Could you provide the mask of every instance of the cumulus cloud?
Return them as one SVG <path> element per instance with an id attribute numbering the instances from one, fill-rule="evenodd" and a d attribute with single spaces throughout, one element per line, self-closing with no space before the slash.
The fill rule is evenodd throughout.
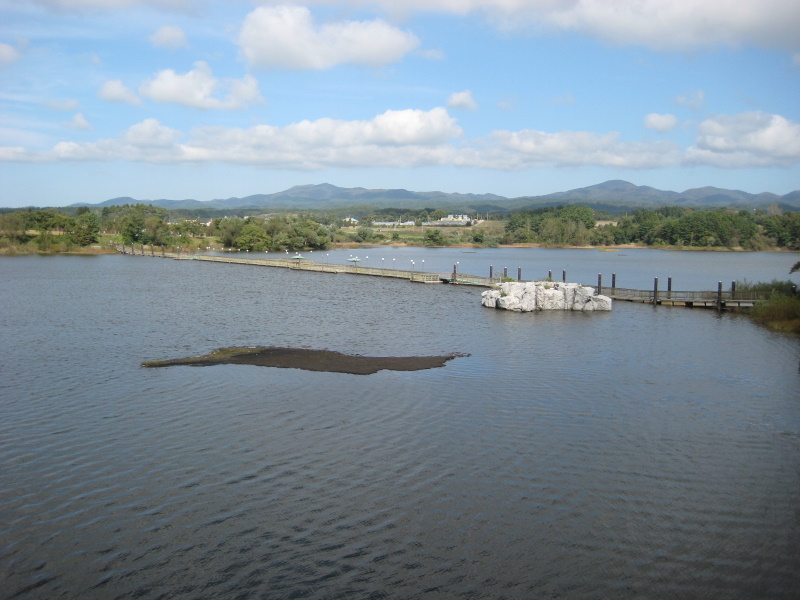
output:
<path id="1" fill-rule="evenodd" d="M 774 166 L 794 164 L 800 161 L 800 124 L 792 122 L 780 115 L 768 114 L 757 110 L 732 116 L 721 115 L 710 118 L 699 124 L 696 145 L 687 150 L 687 161 L 723 167 L 764 166 Z"/>
<path id="2" fill-rule="evenodd" d="M 250 64 L 261 67 L 284 67 L 294 69 L 328 69 L 340 64 L 354 64 L 364 66 L 379 66 L 399 61 L 409 52 L 418 47 L 420 41 L 413 34 L 402 31 L 380 20 L 364 21 L 344 21 L 316 26 L 308 8 L 297 6 L 258 7 L 245 18 L 238 39 L 242 54 Z"/>
<path id="3" fill-rule="evenodd" d="M 111 10 L 140 5 L 150 6 L 156 8 L 171 10 L 188 10 L 195 6 L 202 4 L 205 0 L 27 0 L 33 3 L 57 10 L 64 11 Z"/>
<path id="4" fill-rule="evenodd" d="M 86 130 L 92 129 L 92 127 L 86 119 L 83 114 L 79 112 L 74 115 L 71 121 L 64 124 L 69 128 L 75 129 Z"/>
<path id="5" fill-rule="evenodd" d="M 483 14 L 504 28 L 531 27 L 585 33 L 616 44 L 634 44 L 662 50 L 683 50 L 719 44 L 752 44 L 764 47 L 797 49 L 800 45 L 795 27 L 800 20 L 800 3 L 793 0 L 673 0 L 642 0 L 624 2 L 619 0 L 405 0 L 401 3 L 394 0 L 306 0 L 303 4 L 344 5 L 361 8 L 365 5 L 378 5 L 391 15 L 403 16 L 416 12 L 433 12 L 462 15 L 473 13 Z M 262 4 L 283 4 L 286 0 L 260 0 Z"/>
<path id="6" fill-rule="evenodd" d="M 142 95 L 158 102 L 182 104 L 191 107 L 205 109 L 241 109 L 253 102 L 262 100 L 257 81 L 253 76 L 247 75 L 241 79 L 225 80 L 221 83 L 213 74 L 208 64 L 202 61 L 194 63 L 195 68 L 184 74 L 178 74 L 172 68 L 158 72 L 154 78 L 145 82 L 139 90 Z M 214 96 L 219 87 L 227 88 L 228 94 L 223 100 Z"/>
<path id="7" fill-rule="evenodd" d="M 194 160 L 215 160 L 303 169 L 319 169 L 329 167 L 388 166 L 416 166 L 424 164 L 441 164 L 452 151 L 450 140 L 461 136 L 462 132 L 444 108 L 436 108 L 429 111 L 415 110 L 389 110 L 369 120 L 346 121 L 326 118 L 313 121 L 302 121 L 283 127 L 261 125 L 246 129 L 236 128 L 204 127 L 194 130 L 192 140 L 186 147 L 187 156 Z"/>
<path id="8" fill-rule="evenodd" d="M 696 111 L 701 110 L 705 104 L 705 93 L 701 90 L 694 90 L 686 94 L 677 96 L 675 100 L 676 104 Z"/>
<path id="9" fill-rule="evenodd" d="M 602 134 L 582 131 L 547 132 L 532 130 L 515 131 L 494 131 L 484 142 L 485 166 L 493 168 L 507 168 L 520 169 L 546 165 L 569 166 L 596 166 L 626 168 L 655 168 L 669 166 L 680 163 L 680 148 L 671 142 L 649 143 L 622 142 L 616 132 Z"/>
<path id="10" fill-rule="evenodd" d="M 120 79 L 106 81 L 101 87 L 98 94 L 100 98 L 107 101 L 125 103 L 133 105 L 139 105 L 141 101 L 134 91 L 128 88 Z"/>
<path id="11" fill-rule="evenodd" d="M 664 114 L 650 113 L 644 117 L 644 124 L 646 128 L 661 132 L 669 132 L 677 126 L 678 120 L 676 116 L 671 114 Z"/>
<path id="12" fill-rule="evenodd" d="M 444 106 L 429 110 L 390 110 L 368 119 L 347 121 L 327 118 L 301 121 L 284 126 L 261 125 L 245 128 L 201 126 L 186 134 L 150 118 L 132 126 L 119 137 L 88 142 L 64 141 L 45 151 L 34 151 L 12 144 L 0 148 L 0 160 L 35 162 L 129 160 L 163 164 L 180 163 L 225 163 L 255 165 L 267 168 L 310 169 L 387 167 L 454 166 L 500 170 L 517 170 L 558 167 L 597 167 L 627 169 L 648 169 L 700 164 L 718 167 L 773 167 L 800 163 L 800 125 L 781 116 L 756 112 L 711 117 L 699 124 L 695 145 L 686 149 L 671 141 L 625 141 L 618 132 L 511 130 L 499 130 L 479 139 L 464 140 L 462 130 Z"/>
<path id="13" fill-rule="evenodd" d="M 18 50 L 12 46 L 4 43 L 0 43 L 0 67 L 11 64 L 15 62 L 19 59 L 20 55 Z"/>
<path id="14" fill-rule="evenodd" d="M 172 148 L 181 136 L 180 132 L 176 130 L 162 125 L 154 118 L 149 118 L 129 128 L 123 137 L 124 141 L 133 146 L 140 148 Z"/>
<path id="15" fill-rule="evenodd" d="M 152 44 L 157 47 L 161 47 L 169 49 L 174 49 L 189 46 L 184 31 L 179 27 L 166 25 L 157 29 L 149 38 Z"/>
<path id="16" fill-rule="evenodd" d="M 464 90 L 466 91 L 456 92 L 450 95 L 447 104 L 448 108 L 458 109 L 472 111 L 477 110 L 478 106 L 472 95 L 471 90 Z"/>

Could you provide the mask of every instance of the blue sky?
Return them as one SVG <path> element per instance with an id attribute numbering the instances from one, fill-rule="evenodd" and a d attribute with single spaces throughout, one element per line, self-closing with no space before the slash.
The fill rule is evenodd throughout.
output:
<path id="1" fill-rule="evenodd" d="M 394 188 L 516 196 L 548 194 L 616 179 L 677 191 L 708 185 L 757 192 L 789 193 L 800 186 L 800 0 L 309 0 L 305 2 L 220 0 L 0 0 L 0 206 L 55 206 L 127 196 L 142 199 L 212 199 L 280 191 L 294 185 L 326 182 L 345 187 Z"/>

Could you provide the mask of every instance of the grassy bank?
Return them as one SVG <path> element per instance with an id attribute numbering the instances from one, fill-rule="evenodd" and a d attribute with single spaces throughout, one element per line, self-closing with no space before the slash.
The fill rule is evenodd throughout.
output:
<path id="1" fill-rule="evenodd" d="M 800 335 L 800 296 L 797 292 L 797 286 L 790 280 L 783 281 L 773 280 L 774 281 L 753 283 L 745 281 L 736 281 L 736 291 L 767 291 L 773 293 L 769 300 L 758 303 L 750 312 L 750 316 L 754 321 L 775 331 L 796 335 Z"/>
<path id="2" fill-rule="evenodd" d="M 797 295 L 793 296 L 788 296 L 779 294 L 769 300 L 759 304 L 752 309 L 751 316 L 756 322 L 776 331 L 796 335 L 800 335 L 800 299 Z"/>

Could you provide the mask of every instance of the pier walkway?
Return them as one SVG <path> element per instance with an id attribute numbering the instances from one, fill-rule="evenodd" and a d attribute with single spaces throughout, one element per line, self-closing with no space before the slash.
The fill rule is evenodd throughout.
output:
<path id="1" fill-rule="evenodd" d="M 525 281 L 502 277 L 486 277 L 455 272 L 447 273 L 435 273 L 413 270 L 391 269 L 363 266 L 358 263 L 342 264 L 322 263 L 299 257 L 275 258 L 245 258 L 240 255 L 222 256 L 168 252 L 162 249 L 128 246 L 117 246 L 118 253 L 163 258 L 283 268 L 295 270 L 396 278 L 418 283 L 445 283 L 490 288 L 504 281 Z M 590 284 L 598 293 L 619 301 L 646 303 L 655 305 L 711 308 L 719 310 L 739 310 L 751 308 L 758 302 L 769 298 L 772 292 L 723 291 L 721 281 L 716 291 L 691 291 L 659 290 L 656 278 L 653 289 L 643 290 L 621 288 L 614 286 L 603 286 L 599 276 L 597 284 Z"/>

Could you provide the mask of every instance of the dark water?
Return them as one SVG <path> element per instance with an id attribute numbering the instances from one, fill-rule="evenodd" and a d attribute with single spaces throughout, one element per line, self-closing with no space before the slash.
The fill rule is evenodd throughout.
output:
<path id="1" fill-rule="evenodd" d="M 105 256 L 3 258 L 0 262 L 0 540 L 0 596 L 8 598 L 795 598 L 800 581 L 800 342 L 765 331 L 741 316 L 617 302 L 611 314 L 510 314 L 479 307 L 479 289 L 416 285 L 400 281 L 160 259 Z M 229 365 L 145 370 L 138 365 L 147 360 L 193 355 L 228 345 L 299 346 L 370 355 L 471 354 L 432 370 L 363 376 Z"/>

